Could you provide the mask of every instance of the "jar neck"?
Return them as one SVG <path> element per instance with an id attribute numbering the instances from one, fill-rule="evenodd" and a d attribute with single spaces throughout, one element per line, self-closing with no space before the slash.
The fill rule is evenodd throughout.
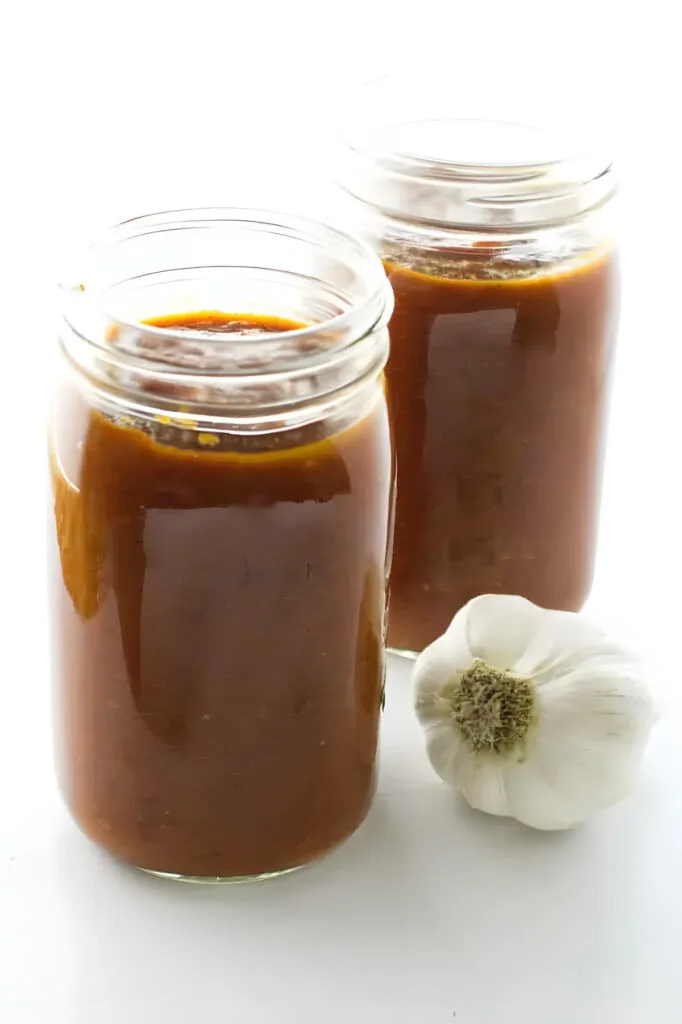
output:
<path id="1" fill-rule="evenodd" d="M 589 263 L 614 250 L 618 241 L 613 230 L 614 222 L 610 206 L 602 206 L 566 223 L 501 231 L 488 227 L 468 228 L 423 222 L 390 216 L 367 205 L 351 200 L 346 211 L 346 220 L 355 218 L 364 237 L 387 264 L 413 270 L 431 277 L 502 278 L 540 277 Z"/>
<path id="2" fill-rule="evenodd" d="M 62 286 L 64 320 L 59 338 L 67 358 L 90 383 L 143 416 L 161 413 L 193 423 L 224 422 L 227 429 L 264 430 L 305 423 L 345 400 L 382 371 L 388 352 L 387 322 L 392 309 L 392 295 L 379 260 L 369 249 L 339 231 L 301 218 L 247 210 L 209 210 L 175 211 L 122 223 L 89 249 L 74 282 Z M 152 326 L 146 320 L 217 309 L 224 314 L 274 316 L 306 325 L 300 329 L 262 334 L 238 333 L 208 335 L 201 331 Z"/>

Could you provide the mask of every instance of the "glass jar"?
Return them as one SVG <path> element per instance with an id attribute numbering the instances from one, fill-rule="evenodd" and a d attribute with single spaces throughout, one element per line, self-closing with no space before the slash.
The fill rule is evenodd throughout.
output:
<path id="1" fill-rule="evenodd" d="M 56 656 L 55 705 L 58 773 L 66 801 L 81 830 L 116 856 L 156 874 L 213 882 L 289 871 L 329 852 L 361 824 L 373 796 L 378 723 L 383 693 L 386 574 L 394 473 L 383 378 L 392 295 L 379 260 L 360 244 L 332 229 L 297 218 L 243 210 L 193 210 L 139 218 L 117 226 L 88 251 L 82 269 L 63 290 L 64 317 L 59 338 L 64 371 L 54 406 L 50 436 L 55 563 L 51 578 Z"/>
<path id="2" fill-rule="evenodd" d="M 609 206 L 616 187 L 610 160 L 568 135 L 508 122 L 456 118 L 452 90 L 381 79 L 366 88 L 346 136 L 337 177 L 346 194 L 345 218 L 382 258 L 395 295 L 387 376 L 397 455 L 397 500 L 388 643 L 397 652 L 418 652 L 442 633 L 460 606 L 481 593 L 517 593 L 549 608 L 576 610 L 584 604 L 592 583 L 611 365 L 618 317 L 618 274 Z"/>

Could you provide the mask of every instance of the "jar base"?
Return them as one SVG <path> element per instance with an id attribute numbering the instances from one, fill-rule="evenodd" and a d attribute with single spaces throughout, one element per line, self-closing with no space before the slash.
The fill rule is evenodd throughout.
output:
<path id="1" fill-rule="evenodd" d="M 387 646 L 386 649 L 387 653 L 407 660 L 416 661 L 421 652 L 389 646 Z"/>
<path id="2" fill-rule="evenodd" d="M 189 875 L 159 871 L 151 869 L 138 867 L 140 871 L 161 879 L 200 885 L 220 885 L 243 884 L 276 878 L 296 872 L 308 865 L 302 864 L 295 866 L 252 875 L 222 876 L 209 876 Z"/>

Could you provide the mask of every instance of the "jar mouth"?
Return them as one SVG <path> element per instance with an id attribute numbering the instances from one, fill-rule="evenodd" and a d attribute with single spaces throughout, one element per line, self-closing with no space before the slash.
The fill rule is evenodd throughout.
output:
<path id="1" fill-rule="evenodd" d="M 287 410 L 301 419 L 313 414 L 313 406 L 342 396 L 382 372 L 388 353 L 387 323 L 393 308 L 392 292 L 379 257 L 359 241 L 334 228 L 297 216 L 243 208 L 211 208 L 169 211 L 130 219 L 112 228 L 85 251 L 81 272 L 62 285 L 63 322 L 59 340 L 70 363 L 94 385 L 151 415 L 160 410 L 198 423 L 217 417 L 258 430 L 265 420 L 277 425 Z M 293 330 L 224 333 L 149 324 L 150 320 L 202 313 L 271 318 L 307 325 Z"/>
<path id="2" fill-rule="evenodd" d="M 611 160 L 592 131 L 567 124 L 552 126 L 518 120 L 516 111 L 500 98 L 495 117 L 488 108 L 477 112 L 475 99 L 459 104 L 451 84 L 428 76 L 414 85 L 387 76 L 365 84 L 351 102 L 342 133 L 341 186 L 356 197 L 386 214 L 405 219 L 464 228 L 490 227 L 502 230 L 566 222 L 599 206 L 614 194 L 616 183 Z"/>
<path id="3" fill-rule="evenodd" d="M 367 245 L 330 226 L 302 217 L 265 210 L 226 207 L 171 210 L 128 219 L 107 230 L 87 248 L 80 261 L 80 270 L 60 284 L 65 322 L 84 340 L 103 349 L 111 349 L 114 336 L 117 357 L 127 352 L 131 359 L 162 363 L 169 372 L 206 374 L 207 366 L 175 363 L 162 344 L 150 345 L 143 355 L 134 339 L 145 338 L 185 347 L 195 344 L 225 354 L 224 366 L 217 357 L 210 362 L 211 374 L 255 373 L 253 353 L 257 347 L 263 369 L 284 368 L 285 364 L 306 365 L 354 343 L 391 315 L 392 296 L 380 261 Z M 152 325 L 145 321 L 159 316 L 219 309 L 227 315 L 259 314 L 306 323 L 301 328 L 258 335 L 236 331 L 209 339 L 199 330 Z M 309 315 L 288 305 L 285 297 L 307 286 L 316 299 L 309 304 Z M 251 289 L 243 287 L 250 276 Z"/>

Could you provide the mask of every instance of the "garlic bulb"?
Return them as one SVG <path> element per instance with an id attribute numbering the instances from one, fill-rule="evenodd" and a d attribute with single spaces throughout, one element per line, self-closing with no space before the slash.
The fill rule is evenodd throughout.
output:
<path id="1" fill-rule="evenodd" d="M 444 781 L 459 789 L 472 807 L 496 815 L 510 816 L 540 830 L 569 828 L 628 795 L 634 786 L 643 750 L 655 718 L 651 696 L 638 677 L 638 665 L 631 655 L 605 637 L 601 630 L 577 614 L 541 609 L 521 597 L 486 595 L 473 599 L 457 614 L 447 631 L 421 654 L 414 669 L 415 709 L 426 732 L 427 749 L 432 765 Z"/>

